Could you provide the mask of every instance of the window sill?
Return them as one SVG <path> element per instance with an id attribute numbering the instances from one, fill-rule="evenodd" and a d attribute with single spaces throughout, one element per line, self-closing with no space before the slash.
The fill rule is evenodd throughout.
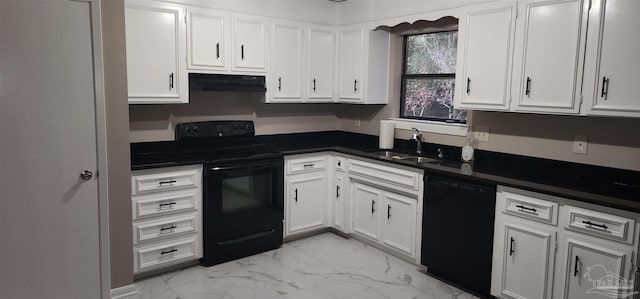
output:
<path id="1" fill-rule="evenodd" d="M 422 132 L 425 132 L 441 134 L 457 136 L 467 136 L 467 132 L 469 131 L 469 124 L 448 123 L 433 121 L 418 120 L 399 118 L 390 118 L 389 120 L 394 124 L 396 129 L 411 130 L 415 128 Z"/>

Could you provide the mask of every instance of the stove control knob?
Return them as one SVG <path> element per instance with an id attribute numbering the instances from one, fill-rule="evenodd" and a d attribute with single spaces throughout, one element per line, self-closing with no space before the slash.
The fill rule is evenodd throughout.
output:
<path id="1" fill-rule="evenodd" d="M 198 130 L 199 130 L 197 126 L 194 126 L 193 129 L 194 132 L 198 132 Z"/>

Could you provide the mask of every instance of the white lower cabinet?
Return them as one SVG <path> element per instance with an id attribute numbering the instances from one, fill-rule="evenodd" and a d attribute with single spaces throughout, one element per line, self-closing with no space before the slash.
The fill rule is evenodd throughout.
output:
<path id="1" fill-rule="evenodd" d="M 366 185 L 356 181 L 352 181 L 351 184 L 352 192 L 351 192 L 353 208 L 353 233 L 365 237 L 374 241 L 380 241 L 380 225 L 378 208 L 379 210 L 383 196 L 383 191 L 379 189 Z"/>
<path id="2" fill-rule="evenodd" d="M 294 155 L 285 157 L 285 170 L 286 174 L 285 185 L 285 236 L 290 236 L 298 234 L 311 232 L 326 227 L 328 223 L 328 198 L 329 174 L 327 168 L 328 161 L 331 157 L 325 153 L 317 153 L 313 154 Z"/>
<path id="3" fill-rule="evenodd" d="M 384 195 L 384 204 L 381 211 L 382 215 L 382 243 L 409 256 L 414 256 L 415 243 L 416 239 L 417 205 L 417 199 L 394 193 L 386 192 Z"/>
<path id="4" fill-rule="evenodd" d="M 348 214 L 348 184 L 349 180 L 347 175 L 342 171 L 337 170 L 334 175 L 335 189 L 335 194 L 333 204 L 332 226 L 336 229 L 344 233 L 349 233 L 348 220 L 347 216 Z"/>
<path id="5" fill-rule="evenodd" d="M 182 166 L 132 171 L 132 217 L 134 264 L 133 273 L 138 274 L 197 259 L 203 257 L 202 242 L 202 165 Z"/>
<path id="6" fill-rule="evenodd" d="M 603 298 L 603 295 L 610 294 L 614 294 L 611 298 L 625 298 L 625 296 L 617 296 L 617 288 L 609 289 L 606 287 L 619 285 L 621 286 L 628 285 L 628 279 L 632 279 L 630 271 L 632 256 L 632 251 L 628 248 L 608 242 L 601 243 L 593 239 L 569 234 L 564 242 L 566 251 L 565 263 L 563 263 L 565 275 L 563 284 L 558 285 L 565 288 L 561 298 L 572 299 Z"/>
<path id="7" fill-rule="evenodd" d="M 563 298 L 568 299 L 601 298 L 627 298 L 633 290 L 633 279 L 637 269 L 637 259 L 638 237 L 634 232 L 638 230 L 638 221 L 640 214 L 578 202 L 567 199 L 502 186 L 498 186 L 496 210 L 491 294 L 499 298 Z"/>
<path id="8" fill-rule="evenodd" d="M 286 224 L 287 236 L 296 233 L 324 227 L 325 223 L 325 211 L 327 188 L 327 176 L 325 171 L 303 174 L 287 177 L 287 187 L 288 191 L 287 196 L 288 207 Z"/>
<path id="9" fill-rule="evenodd" d="M 502 261 L 503 265 L 502 269 L 501 282 L 502 287 L 501 294 L 514 298 L 550 298 L 552 288 L 554 257 L 555 259 L 555 245 L 557 233 L 551 229 L 539 228 L 533 228 L 529 225 L 525 224 L 505 223 L 504 228 L 504 237 Z"/>

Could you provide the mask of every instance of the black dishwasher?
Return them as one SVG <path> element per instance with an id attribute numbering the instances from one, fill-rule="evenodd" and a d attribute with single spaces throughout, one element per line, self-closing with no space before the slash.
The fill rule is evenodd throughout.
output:
<path id="1" fill-rule="evenodd" d="M 494 185 L 483 185 L 467 182 L 457 179 L 434 176 L 425 176 L 425 193 L 424 197 L 421 263 L 427 267 L 427 273 L 435 277 L 471 292 L 484 297 L 490 294 L 495 205 L 496 190 Z"/>

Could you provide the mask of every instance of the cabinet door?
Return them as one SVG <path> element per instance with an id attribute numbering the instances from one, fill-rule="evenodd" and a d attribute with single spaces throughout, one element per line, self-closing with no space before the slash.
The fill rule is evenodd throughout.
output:
<path id="1" fill-rule="evenodd" d="M 383 191 L 360 183 L 352 181 L 351 185 L 352 187 L 351 197 L 353 208 L 353 232 L 360 235 L 375 241 L 379 241 L 379 210 L 383 196 Z"/>
<path id="2" fill-rule="evenodd" d="M 288 178 L 288 194 L 287 229 L 288 234 L 309 230 L 315 228 L 322 228 L 324 225 L 325 217 L 324 213 L 327 196 L 326 190 L 327 186 L 326 176 L 325 172 L 320 172 L 307 175 L 299 175 Z"/>
<path id="3" fill-rule="evenodd" d="M 340 31 L 339 72 L 339 97 L 344 100 L 345 99 L 351 102 L 362 102 L 362 92 L 361 87 L 362 83 L 363 43 L 363 32 L 362 28 L 359 27 Z"/>
<path id="4" fill-rule="evenodd" d="M 415 257 L 416 224 L 417 214 L 417 199 L 390 192 L 385 192 L 384 197 L 384 204 L 382 212 L 382 240 L 384 244 L 405 254 L 411 257 Z"/>
<path id="5" fill-rule="evenodd" d="M 346 195 L 347 191 L 345 187 L 347 179 L 340 174 L 336 174 L 335 181 L 334 209 L 333 218 L 333 226 L 337 229 L 343 232 L 347 233 L 346 222 L 345 215 L 346 217 Z"/>
<path id="6" fill-rule="evenodd" d="M 227 55 L 226 51 L 227 47 L 226 43 L 229 39 L 226 33 L 229 25 L 228 17 L 222 14 L 199 9 L 195 11 L 191 10 L 188 11 L 187 39 L 189 64 L 188 69 L 221 70 L 227 70 L 227 65 L 226 60 Z"/>
<path id="7" fill-rule="evenodd" d="M 565 1 L 530 0 L 519 3 L 520 14 L 518 24 L 518 41 L 516 47 L 513 88 L 515 96 L 515 110 L 520 111 L 568 113 L 579 113 L 579 98 L 581 67 L 579 68 L 583 41 L 581 37 L 585 34 L 586 22 L 582 22 L 583 6 L 583 0 Z"/>
<path id="8" fill-rule="evenodd" d="M 588 114 L 640 117 L 640 99 L 637 88 L 640 71 L 640 60 L 636 58 L 640 52 L 640 36 L 637 31 L 640 26 L 640 18 L 636 15 L 640 8 L 640 1 L 626 0 L 603 0 L 594 2 L 595 9 L 592 9 L 588 27 L 594 32 L 589 37 L 590 42 L 587 58 L 587 62 L 593 62 L 585 78 L 585 89 L 585 93 L 588 109 Z"/>
<path id="9" fill-rule="evenodd" d="M 129 103 L 176 103 L 187 102 L 186 97 L 181 99 L 181 95 L 185 73 L 180 67 L 180 61 L 184 61 L 184 54 L 180 56 L 183 43 L 181 43 L 183 15 L 182 9 L 173 7 L 155 6 L 142 6 L 135 4 L 127 4 L 125 9 L 126 35 L 127 71 Z"/>
<path id="10" fill-rule="evenodd" d="M 629 278 L 625 273 L 626 269 L 632 255 L 630 251 L 621 248 L 608 241 L 610 245 L 602 244 L 596 244 L 589 241 L 584 241 L 571 238 L 567 238 L 567 243 L 566 274 L 564 284 L 564 291 L 563 298 L 572 299 L 605 298 L 603 295 L 613 298 L 626 298 L 625 294 L 619 295 L 617 286 L 632 286 L 627 279 Z"/>
<path id="11" fill-rule="evenodd" d="M 464 13 L 460 20 L 459 33 L 458 60 L 455 99 L 456 108 L 469 108 L 481 110 L 508 110 L 510 97 L 511 69 L 514 21 L 514 5 L 492 4 L 474 8 Z"/>
<path id="12" fill-rule="evenodd" d="M 330 29 L 314 28 L 313 27 L 308 29 L 308 86 L 307 93 L 309 101 L 332 101 L 334 96 L 334 79 L 335 57 L 335 31 Z"/>
<path id="13" fill-rule="evenodd" d="M 501 293 L 510 298 L 527 298 L 531 299 L 540 298 L 551 298 L 555 250 L 556 233 L 550 230 L 505 223 L 503 253 L 503 269 L 494 269 L 494 271 L 501 271 L 501 276 L 502 284 Z"/>
<path id="14" fill-rule="evenodd" d="M 266 21 L 257 17 L 236 16 L 234 19 L 233 36 L 234 41 L 233 52 L 233 68 L 238 71 L 255 72 L 266 72 Z"/>
<path id="15" fill-rule="evenodd" d="M 302 42 L 302 29 L 300 25 L 286 24 L 273 24 L 272 31 L 272 72 L 271 85 L 273 98 L 291 102 L 302 102 L 301 88 Z"/>

